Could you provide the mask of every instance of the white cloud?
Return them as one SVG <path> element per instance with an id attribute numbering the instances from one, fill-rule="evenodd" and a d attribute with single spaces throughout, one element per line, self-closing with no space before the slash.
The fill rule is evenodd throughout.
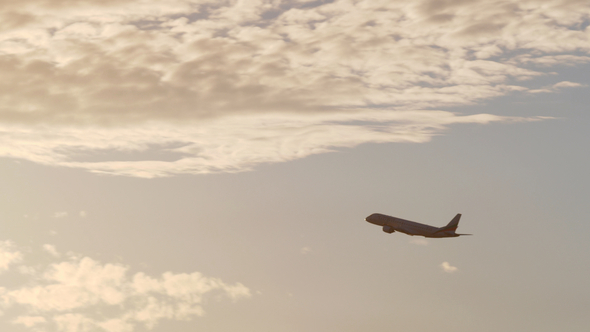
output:
<path id="1" fill-rule="evenodd" d="M 303 247 L 303 249 L 302 247 L 300 251 L 302 255 L 303 253 L 304 255 L 309 253 L 313 250 L 309 247 Z"/>
<path id="2" fill-rule="evenodd" d="M 45 244 L 44 246 L 43 244 L 43 249 L 47 252 L 53 256 L 58 257 L 60 256 L 59 252 L 56 249 L 54 245 L 49 244 Z"/>
<path id="3" fill-rule="evenodd" d="M 44 268 L 33 269 L 30 277 L 32 282 L 25 282 L 24 286 L 11 289 L 3 288 L 0 294 L 0 301 L 5 309 L 20 308 L 21 315 L 11 320 L 13 323 L 33 328 L 62 332 L 104 331 L 113 332 L 131 332 L 142 326 L 153 328 L 162 320 L 189 320 L 204 315 L 203 300 L 211 296 L 222 296 L 233 301 L 250 297 L 250 290 L 240 283 L 228 284 L 217 278 L 207 277 L 198 272 L 178 274 L 167 272 L 158 277 L 152 277 L 140 272 L 130 276 L 128 266 L 99 262 L 90 258 L 71 254 L 68 260 L 51 264 Z"/>
<path id="4" fill-rule="evenodd" d="M 549 67 L 557 65 L 572 66 L 588 63 L 590 62 L 590 56 L 566 55 L 553 55 L 537 56 L 533 56 L 529 54 L 526 54 L 515 57 L 512 61 L 516 63 L 521 64 L 533 64 L 539 66 L 545 67 Z"/>
<path id="5" fill-rule="evenodd" d="M 458 270 L 457 267 L 451 266 L 448 262 L 444 262 L 440 265 L 444 272 L 448 273 L 452 273 L 457 271 Z"/>
<path id="6" fill-rule="evenodd" d="M 411 141 L 424 142 L 454 122 L 441 124 L 441 120 L 466 120 L 457 115 L 429 110 L 476 103 L 482 100 L 520 92 L 559 92 L 560 83 L 541 89 L 526 87 L 526 81 L 546 74 L 547 67 L 588 63 L 590 52 L 589 34 L 581 27 L 590 14 L 588 1 L 501 0 L 473 1 L 334 1 L 329 3 L 259 0 L 255 1 L 157 0 L 87 1 L 65 5 L 60 1 L 26 0 L 26 6 L 3 0 L 0 12 L 0 65 L 4 79 L 0 86 L 0 156 L 30 160 L 42 164 L 81 168 L 100 173 L 152 177 L 180 174 L 247 170 L 261 162 L 279 162 L 365 143 Z M 367 117 L 373 118 L 371 125 L 361 124 Z M 416 112 L 423 115 L 421 121 L 416 121 Z"/>
<path id="7" fill-rule="evenodd" d="M 564 88 L 584 87 L 587 86 L 579 83 L 578 83 L 566 81 L 562 81 L 557 83 L 550 86 L 538 89 L 534 89 L 527 91 L 530 93 L 549 93 L 556 92 Z"/>
<path id="8" fill-rule="evenodd" d="M 23 257 L 22 253 L 15 249 L 14 244 L 10 241 L 0 241 L 0 273 L 1 273 L 9 269 L 11 265 L 21 262 Z"/>
<path id="9" fill-rule="evenodd" d="M 408 111 L 388 112 L 379 110 L 300 115 L 249 115 L 209 120 L 200 124 L 155 124 L 129 128 L 96 128 L 92 130 L 63 127 L 57 132 L 55 128 L 14 126 L 0 128 L 0 133 L 5 132 L 5 151 L 14 157 L 32 160 L 43 164 L 82 168 L 98 173 L 146 177 L 156 177 L 187 173 L 234 172 L 248 170 L 260 163 L 282 162 L 343 148 L 350 148 L 365 143 L 406 142 L 427 142 L 435 135 L 456 123 L 481 123 L 539 120 L 537 118 L 523 119 L 482 114 L 469 116 L 460 116 L 449 112 L 437 111 Z M 32 136 L 43 137 L 44 143 L 41 147 Z M 67 216 L 66 212 L 55 215 L 59 217 Z M 112 157 L 112 153 L 119 153 L 118 157 Z"/>
<path id="10" fill-rule="evenodd" d="M 87 216 L 87 212 L 85 211 L 80 211 L 79 214 L 80 217 L 85 218 Z"/>
<path id="11" fill-rule="evenodd" d="M 55 212 L 53 217 L 57 219 L 62 218 L 64 218 L 68 216 L 68 212 L 64 212 L 66 211 L 62 212 Z"/>
<path id="12" fill-rule="evenodd" d="M 579 87 L 584 87 L 585 85 L 579 83 L 566 81 L 562 81 L 553 85 L 553 88 L 556 89 L 562 88 Z"/>
<path id="13" fill-rule="evenodd" d="M 8 297 L 15 303 L 29 306 L 41 311 L 67 311 L 99 304 L 114 305 L 122 304 L 126 295 L 121 287 L 127 268 L 121 266 L 109 264 L 102 265 L 90 258 L 86 257 L 78 261 L 54 264 L 44 273 L 43 278 L 48 285 L 21 288 L 10 292 Z"/>

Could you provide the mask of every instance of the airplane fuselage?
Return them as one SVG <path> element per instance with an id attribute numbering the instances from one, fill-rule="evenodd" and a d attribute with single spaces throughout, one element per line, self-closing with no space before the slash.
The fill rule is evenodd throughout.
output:
<path id="1" fill-rule="evenodd" d="M 455 233 L 457 226 L 450 224 L 444 227 L 436 227 L 415 222 L 378 213 L 375 213 L 364 219 L 368 222 L 377 225 L 382 226 L 384 231 L 388 233 L 399 232 L 414 236 L 422 236 L 432 238 L 457 237 L 464 234 L 459 234 Z M 456 218 L 458 223 L 459 214 Z"/>

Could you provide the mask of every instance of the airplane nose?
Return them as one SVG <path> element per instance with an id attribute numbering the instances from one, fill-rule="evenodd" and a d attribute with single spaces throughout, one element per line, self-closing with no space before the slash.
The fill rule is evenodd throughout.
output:
<path id="1" fill-rule="evenodd" d="M 366 221 L 373 224 L 379 225 L 379 224 L 375 215 L 376 214 L 373 214 L 365 218 Z"/>

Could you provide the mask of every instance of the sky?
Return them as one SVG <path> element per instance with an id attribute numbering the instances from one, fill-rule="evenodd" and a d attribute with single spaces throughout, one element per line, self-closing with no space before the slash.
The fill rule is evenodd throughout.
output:
<path id="1" fill-rule="evenodd" d="M 0 0 L 0 327 L 6 332 L 265 331 L 459 331 L 588 331 L 590 303 L 590 153 L 590 3 L 584 0 L 416 0 L 412 1 L 206 0 Z M 373 213 L 382 213 L 440 227 L 462 212 L 458 232 L 474 236 L 436 239 L 386 233 L 363 219 Z"/>

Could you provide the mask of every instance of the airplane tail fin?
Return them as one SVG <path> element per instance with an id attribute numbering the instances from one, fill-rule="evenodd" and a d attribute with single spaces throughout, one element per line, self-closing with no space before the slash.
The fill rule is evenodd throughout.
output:
<path id="1" fill-rule="evenodd" d="M 456 231 L 459 221 L 461 217 L 461 214 L 457 214 L 446 226 L 441 229 L 444 231 Z"/>

